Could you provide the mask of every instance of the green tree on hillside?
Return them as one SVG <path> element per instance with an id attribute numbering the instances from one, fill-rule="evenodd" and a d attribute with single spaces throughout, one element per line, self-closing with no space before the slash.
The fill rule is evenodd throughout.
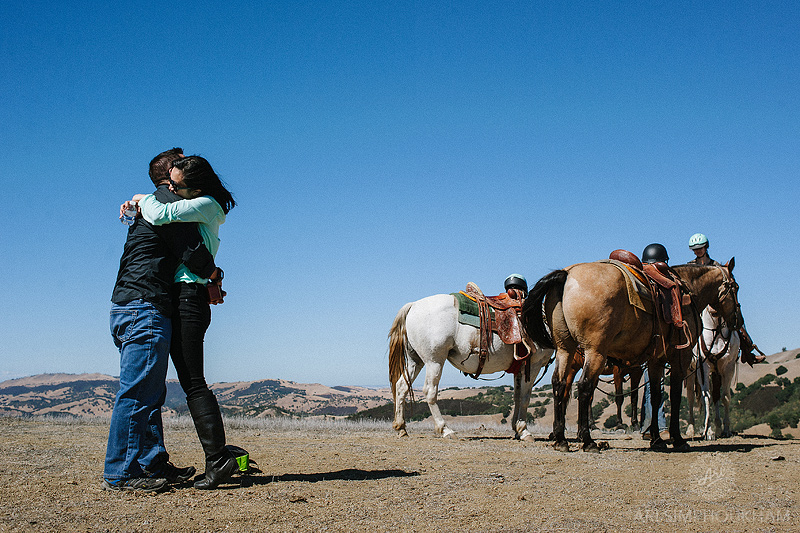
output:
<path id="1" fill-rule="evenodd" d="M 793 381 L 771 374 L 767 374 L 749 386 L 737 391 L 733 396 L 731 413 L 732 429 L 738 432 L 760 423 L 768 423 L 772 431 L 772 437 L 782 438 L 782 429 L 786 427 L 796 428 L 800 422 L 800 376 Z"/>

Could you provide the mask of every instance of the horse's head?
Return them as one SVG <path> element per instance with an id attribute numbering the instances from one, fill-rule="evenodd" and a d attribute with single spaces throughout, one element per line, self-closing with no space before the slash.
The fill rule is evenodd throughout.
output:
<path id="1" fill-rule="evenodd" d="M 735 263 L 735 258 L 732 258 L 725 266 L 718 267 L 721 278 L 715 301 L 710 304 L 711 306 L 733 330 L 738 330 L 743 324 L 740 305 L 738 299 L 738 291 L 739 287 L 733 275 L 733 270 Z"/>

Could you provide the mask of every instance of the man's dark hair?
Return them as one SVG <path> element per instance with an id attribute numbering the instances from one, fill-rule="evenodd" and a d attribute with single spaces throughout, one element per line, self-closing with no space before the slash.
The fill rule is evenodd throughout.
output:
<path id="1" fill-rule="evenodd" d="M 149 175 L 154 184 L 157 185 L 162 182 L 169 179 L 169 172 L 173 162 L 183 157 L 183 148 L 175 147 L 171 149 L 163 152 L 152 159 L 149 165 Z"/>

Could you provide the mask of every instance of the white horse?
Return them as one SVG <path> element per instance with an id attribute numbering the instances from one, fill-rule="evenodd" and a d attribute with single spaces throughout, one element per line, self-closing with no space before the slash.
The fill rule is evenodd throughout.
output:
<path id="1" fill-rule="evenodd" d="M 414 381 L 425 365 L 426 371 L 423 393 L 431 411 L 437 433 L 445 437 L 454 438 L 454 432 L 446 424 L 437 404 L 438 388 L 444 364 L 448 360 L 457 369 L 470 374 L 477 373 L 479 366 L 480 338 L 479 328 L 459 323 L 457 302 L 454 296 L 449 294 L 438 294 L 405 304 L 400 310 L 394 320 L 389 333 L 390 345 L 389 362 L 390 378 L 395 405 L 395 416 L 393 427 L 401 437 L 407 436 L 405 413 L 405 402 Z M 527 339 L 523 339 L 530 353 L 528 380 L 524 368 L 514 375 L 514 409 L 512 424 L 517 439 L 534 440 L 527 428 L 527 411 L 534 381 L 540 370 L 550 360 L 553 349 L 540 349 Z M 485 374 L 506 371 L 515 359 L 515 349 L 513 345 L 504 344 L 497 335 L 493 334 L 488 356 L 481 371 Z"/>
<path id="2" fill-rule="evenodd" d="M 726 437 L 731 436 L 729 415 L 731 388 L 740 349 L 740 339 L 737 332 L 730 329 L 722 319 L 711 312 L 710 308 L 705 308 L 701 315 L 703 326 L 703 334 L 693 349 L 693 359 L 689 374 L 686 379 L 689 423 L 686 434 L 689 438 L 695 435 L 694 404 L 695 398 L 702 399 L 704 411 L 704 428 L 702 434 L 703 440 L 715 440 L 717 436 Z M 715 413 L 715 428 L 711 428 L 710 421 L 712 405 Z M 720 401 L 724 408 L 724 417 L 720 418 Z"/>

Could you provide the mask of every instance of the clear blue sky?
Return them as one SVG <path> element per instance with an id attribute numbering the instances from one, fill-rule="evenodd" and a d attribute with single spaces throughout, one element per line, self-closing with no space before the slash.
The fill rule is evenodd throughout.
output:
<path id="1" fill-rule="evenodd" d="M 552 269 L 604 258 L 616 247 L 639 252 L 653 240 L 667 245 L 673 265 L 693 258 L 686 241 L 695 231 L 709 235 L 711 256 L 723 262 L 734 256 L 745 318 L 754 340 L 767 353 L 800 347 L 797 210 L 800 157 L 800 5 L 792 2 L 421 2 L 231 2 L 217 3 L 3 2 L 0 6 L 0 166 L 4 191 L 0 211 L 3 284 L 0 329 L 0 379 L 50 372 L 118 374 L 118 355 L 108 331 L 109 302 L 126 231 L 117 219 L 119 204 L 134 193 L 150 191 L 146 165 L 155 154 L 175 145 L 208 158 L 239 201 L 222 228 L 218 261 L 226 270 L 227 303 L 215 309 L 206 342 L 209 382 L 278 378 L 335 385 L 387 385 L 387 331 L 402 304 L 433 294 L 458 291 L 470 280 L 496 295 L 508 273 L 520 272 L 532 283 Z M 448 365 L 442 385 L 473 385 Z"/>

